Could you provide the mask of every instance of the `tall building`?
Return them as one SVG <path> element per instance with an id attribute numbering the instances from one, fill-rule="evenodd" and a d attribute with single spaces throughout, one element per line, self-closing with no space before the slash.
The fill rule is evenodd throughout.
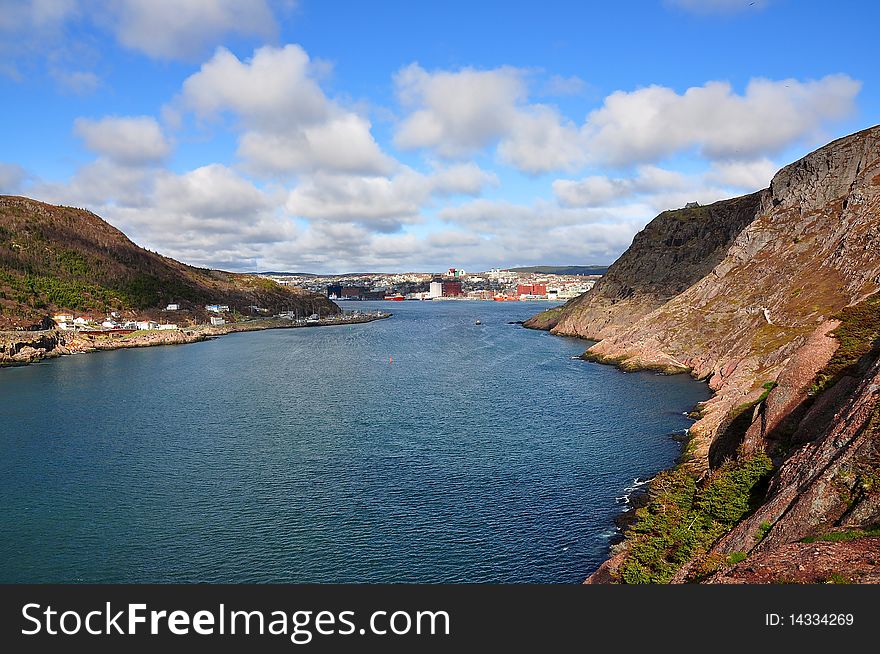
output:
<path id="1" fill-rule="evenodd" d="M 458 281 L 444 281 L 442 284 L 442 297 L 455 297 L 463 295 L 462 287 L 462 283 Z"/>
<path id="2" fill-rule="evenodd" d="M 443 283 L 439 281 L 431 281 L 429 288 L 429 295 L 431 298 L 442 297 L 443 295 Z"/>

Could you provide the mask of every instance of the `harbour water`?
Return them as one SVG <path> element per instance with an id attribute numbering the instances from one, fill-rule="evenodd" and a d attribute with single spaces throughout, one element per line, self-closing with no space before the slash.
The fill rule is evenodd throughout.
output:
<path id="1" fill-rule="evenodd" d="M 673 463 L 681 447 L 670 436 L 691 424 L 683 414 L 708 395 L 707 387 L 686 377 L 624 372 L 574 358 L 586 344 L 513 325 L 546 307 L 547 303 L 439 302 L 362 303 L 356 309 L 389 308 L 395 316 L 371 324 L 233 334 L 210 342 L 73 356 L 0 372 L 0 582 L 505 582 L 578 583 L 604 559 L 626 489 Z"/>

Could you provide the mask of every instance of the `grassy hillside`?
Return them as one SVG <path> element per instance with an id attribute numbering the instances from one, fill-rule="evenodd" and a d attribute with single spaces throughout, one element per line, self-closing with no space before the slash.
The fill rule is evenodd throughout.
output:
<path id="1" fill-rule="evenodd" d="M 204 318 L 204 304 L 227 304 L 234 311 L 246 315 L 254 312 L 250 307 L 256 306 L 274 313 L 284 310 L 330 313 L 338 312 L 338 307 L 321 296 L 298 289 L 284 287 L 260 277 L 192 267 L 138 247 L 122 233 L 94 214 L 85 210 L 51 205 L 22 197 L 0 196 L 0 329 L 29 327 L 58 311 L 86 312 L 103 315 L 110 311 L 120 311 L 126 315 L 155 316 L 169 303 L 180 303 L 182 312 L 175 314 L 175 320 Z"/>

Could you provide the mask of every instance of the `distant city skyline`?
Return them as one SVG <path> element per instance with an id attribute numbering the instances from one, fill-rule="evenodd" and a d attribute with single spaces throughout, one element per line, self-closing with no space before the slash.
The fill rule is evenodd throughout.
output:
<path id="1" fill-rule="evenodd" d="M 833 4 L 782 0 L 644 0 L 635 3 L 543 2 L 354 3 L 307 0 L 116 0 L 10 0 L 0 15 L 0 90 L 4 99 L 0 129 L 0 192 L 91 209 L 144 247 L 190 264 L 236 271 L 383 272 L 443 270 L 454 262 L 467 270 L 540 265 L 608 265 L 655 214 L 694 201 L 705 203 L 765 188 L 775 170 L 834 138 L 876 124 L 880 109 L 876 65 L 866 54 L 880 11 L 874 3 L 845 0 Z M 829 33 L 847 35 L 824 48 Z"/>

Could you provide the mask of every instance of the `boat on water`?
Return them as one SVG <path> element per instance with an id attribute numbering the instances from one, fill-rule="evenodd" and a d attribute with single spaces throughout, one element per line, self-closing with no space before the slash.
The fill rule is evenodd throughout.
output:
<path id="1" fill-rule="evenodd" d="M 494 301 L 519 301 L 519 297 L 513 296 L 500 295 L 496 295 L 492 297 Z"/>
<path id="2" fill-rule="evenodd" d="M 475 322 L 475 325 L 480 325 L 482 324 L 481 320 L 477 319 Z"/>
<path id="3" fill-rule="evenodd" d="M 389 301 L 404 301 L 405 297 L 401 294 L 397 294 L 393 295 L 388 295 L 384 296 L 384 300 Z"/>

